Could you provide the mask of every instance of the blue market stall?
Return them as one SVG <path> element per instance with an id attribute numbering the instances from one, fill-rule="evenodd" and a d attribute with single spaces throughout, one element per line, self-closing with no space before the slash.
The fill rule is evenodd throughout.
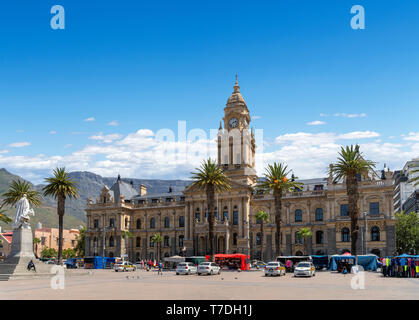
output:
<path id="1" fill-rule="evenodd" d="M 352 266 L 356 264 L 356 257 L 349 254 L 346 254 L 342 255 L 335 255 L 330 258 L 329 270 L 331 271 L 335 271 L 342 272 L 343 268 L 347 267 L 346 268 L 349 273 L 350 271 Z"/>
<path id="2" fill-rule="evenodd" d="M 378 263 L 377 261 L 378 257 L 376 255 L 370 254 L 368 255 L 361 255 L 357 256 L 357 264 L 363 267 L 364 271 L 377 271 L 378 267 Z"/>
<path id="3" fill-rule="evenodd" d="M 328 268 L 329 264 L 329 256 L 327 255 L 312 255 L 312 261 L 316 269 L 316 270 L 320 270 L 324 268 Z"/>

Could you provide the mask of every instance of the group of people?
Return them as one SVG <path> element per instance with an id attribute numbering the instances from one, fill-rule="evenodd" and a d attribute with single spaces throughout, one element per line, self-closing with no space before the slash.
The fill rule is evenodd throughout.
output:
<path id="1" fill-rule="evenodd" d="M 237 270 L 241 268 L 241 260 L 238 258 L 231 258 L 229 259 L 216 259 L 216 263 L 221 267 L 219 268 L 227 268 L 230 270 Z"/>
<path id="2" fill-rule="evenodd" d="M 382 266 L 382 272 L 385 277 L 397 277 L 414 278 L 419 277 L 419 257 L 413 258 L 415 257 L 396 257 L 392 258 L 381 258 Z"/>
<path id="3" fill-rule="evenodd" d="M 163 263 L 160 261 L 158 262 L 155 260 L 152 261 L 151 259 L 148 261 L 141 260 L 139 263 L 141 269 L 145 269 L 146 271 L 150 271 L 153 267 L 156 268 L 158 268 L 158 273 L 161 274 L 162 274 L 163 267 Z"/>
<path id="4" fill-rule="evenodd" d="M 355 265 L 355 261 L 352 259 L 345 259 L 337 261 L 337 270 L 339 273 L 346 274 L 350 273 L 353 265 Z"/>

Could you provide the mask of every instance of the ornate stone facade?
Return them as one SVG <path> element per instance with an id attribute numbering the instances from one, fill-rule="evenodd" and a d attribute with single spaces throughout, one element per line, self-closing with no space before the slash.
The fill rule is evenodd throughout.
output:
<path id="1" fill-rule="evenodd" d="M 86 255 L 95 255 L 120 256 L 127 254 L 130 260 L 146 259 L 176 255 L 208 255 L 208 225 L 206 217 L 206 194 L 189 186 L 182 192 L 147 195 L 144 185 L 137 192 L 133 185 L 122 181 L 120 177 L 111 189 L 104 186 L 101 194 L 96 201 L 90 200 L 86 210 L 87 214 Z M 264 226 L 264 254 L 265 260 L 275 259 L 275 224 L 273 196 L 260 194 L 254 188 L 257 182 L 255 167 L 255 140 L 253 132 L 249 127 L 251 117 L 236 80 L 236 84 L 224 110 L 224 130 L 220 123 L 218 138 L 218 163 L 232 182 L 232 190 L 216 194 L 216 227 L 215 247 L 217 253 L 233 253 L 238 252 L 250 254 L 252 258 L 260 258 L 260 227 L 255 218 L 256 211 L 265 210 L 270 216 L 270 222 Z M 346 210 L 347 201 L 346 186 L 341 183 L 335 184 L 329 178 L 299 180 L 305 184 L 301 191 L 284 194 L 283 201 L 280 254 L 287 255 L 312 254 L 335 254 L 350 249 L 350 240 L 347 232 L 350 227 L 350 220 Z M 395 250 L 393 195 L 393 185 L 392 172 L 388 171 L 380 179 L 376 177 L 360 177 L 359 187 L 360 197 L 359 203 L 361 216 L 359 221 L 361 229 L 358 253 L 368 253 L 373 252 L 379 255 L 391 255 Z M 296 232 L 303 227 L 309 227 L 314 235 L 303 244 L 296 236 Z M 155 233 L 161 233 L 163 240 L 158 254 L 157 245 L 152 243 L 151 238 Z M 122 237 L 122 231 L 131 231 L 133 238 Z"/>

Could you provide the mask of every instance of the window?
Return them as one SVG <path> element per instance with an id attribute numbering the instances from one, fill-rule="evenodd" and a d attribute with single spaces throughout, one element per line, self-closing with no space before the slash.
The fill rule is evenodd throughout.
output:
<path id="1" fill-rule="evenodd" d="M 112 235 L 109 239 L 109 247 L 114 247 L 114 239 Z"/>
<path id="2" fill-rule="evenodd" d="M 229 220 L 229 216 L 228 209 L 227 207 L 224 207 L 223 215 L 223 219 L 225 220 Z"/>
<path id="3" fill-rule="evenodd" d="M 261 245 L 261 233 L 259 233 L 261 232 L 257 233 L 256 238 L 256 245 Z"/>
<path id="4" fill-rule="evenodd" d="M 114 218 L 110 218 L 109 226 L 111 227 L 115 227 L 115 219 Z"/>
<path id="5" fill-rule="evenodd" d="M 362 177 L 360 173 L 357 173 L 357 181 L 361 181 L 362 179 Z"/>
<path id="6" fill-rule="evenodd" d="M 375 226 L 371 228 L 371 241 L 380 241 L 380 231 L 378 227 L 376 226 Z"/>
<path id="7" fill-rule="evenodd" d="M 99 221 L 100 220 L 96 219 L 94 221 L 94 228 L 99 228 Z"/>
<path id="8" fill-rule="evenodd" d="M 179 227 L 184 227 L 185 221 L 184 216 L 180 216 L 179 219 Z"/>
<path id="9" fill-rule="evenodd" d="M 153 237 L 150 237 L 150 247 L 154 247 Z"/>
<path id="10" fill-rule="evenodd" d="M 170 240 L 169 236 L 165 236 L 164 239 L 164 245 L 165 247 L 169 247 L 169 244 Z"/>
<path id="11" fill-rule="evenodd" d="M 44 246 L 46 242 L 46 237 L 41 237 L 41 245 Z"/>
<path id="12" fill-rule="evenodd" d="M 350 232 L 348 228 L 343 228 L 341 231 L 341 241 L 344 242 L 349 242 L 350 240 Z"/>
<path id="13" fill-rule="evenodd" d="M 141 247 L 141 238 L 140 237 L 136 237 L 136 246 L 137 248 Z"/>
<path id="14" fill-rule="evenodd" d="M 106 204 L 106 199 L 107 201 L 106 197 L 107 196 L 103 197 L 103 203 Z"/>
<path id="15" fill-rule="evenodd" d="M 150 220 L 150 229 L 154 229 L 155 227 L 155 220 L 156 219 L 152 218 Z"/>
<path id="16" fill-rule="evenodd" d="M 182 248 L 183 248 L 184 244 L 184 237 L 185 236 L 181 235 L 179 237 L 179 247 Z"/>
<path id="17" fill-rule="evenodd" d="M 315 212 L 315 221 L 323 221 L 323 209 L 321 208 L 317 208 Z"/>
<path id="18" fill-rule="evenodd" d="M 370 208 L 369 213 L 372 214 L 376 214 L 376 215 L 380 214 L 379 209 L 379 202 L 372 202 L 369 204 Z"/>
<path id="19" fill-rule="evenodd" d="M 316 234 L 316 244 L 323 244 L 324 242 L 324 235 L 323 231 L 317 231 Z"/>
<path id="20" fill-rule="evenodd" d="M 238 211 L 234 211 L 233 214 L 233 225 L 238 225 L 239 221 L 239 213 Z"/>
<path id="21" fill-rule="evenodd" d="M 298 209 L 295 212 L 295 222 L 302 222 L 302 210 Z"/>
<path id="22" fill-rule="evenodd" d="M 238 237 L 237 233 L 234 233 L 233 236 L 233 245 L 236 246 L 237 244 L 237 237 Z"/>
<path id="23" fill-rule="evenodd" d="M 139 219 L 137 219 L 136 223 L 136 227 L 137 229 L 141 229 L 141 220 Z"/>
<path id="24" fill-rule="evenodd" d="M 195 215 L 196 220 L 199 222 L 201 221 L 200 217 L 200 213 L 198 211 Z"/>
<path id="25" fill-rule="evenodd" d="M 295 232 L 295 243 L 298 244 L 303 244 L 303 239 L 298 236 L 298 232 Z"/>
<path id="26" fill-rule="evenodd" d="M 349 211 L 348 204 L 341 204 L 340 207 L 340 215 L 343 216 L 347 216 L 349 215 Z"/>
<path id="27" fill-rule="evenodd" d="M 128 218 L 125 218 L 125 228 L 128 228 L 128 224 L 129 222 Z"/>
<path id="28" fill-rule="evenodd" d="M 166 217 L 164 221 L 164 227 L 166 228 L 170 228 L 170 221 L 169 217 Z"/>

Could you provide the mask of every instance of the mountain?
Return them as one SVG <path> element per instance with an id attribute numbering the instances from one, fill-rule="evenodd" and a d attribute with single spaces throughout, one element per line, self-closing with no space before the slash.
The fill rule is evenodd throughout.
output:
<path id="1" fill-rule="evenodd" d="M 65 224 L 67 224 L 66 228 L 71 227 L 77 227 L 86 223 L 85 209 L 90 196 L 95 200 L 99 196 L 104 185 L 112 187 L 118 178 L 107 177 L 103 177 L 90 172 L 72 172 L 68 174 L 77 184 L 79 192 L 79 199 L 66 200 L 66 211 L 64 219 Z M 192 181 L 178 180 L 166 180 L 140 179 L 122 178 L 122 180 L 128 183 L 132 181 L 135 189 L 139 190 L 140 183 L 147 187 L 147 194 L 161 193 L 168 192 L 171 186 L 173 192 L 183 191 L 185 187 L 189 185 Z M 35 208 L 36 217 L 33 220 L 34 224 L 39 221 L 46 227 L 55 227 L 58 222 L 56 218 L 56 200 L 50 197 L 43 198 L 42 208 Z M 0 195 L 6 192 L 11 182 L 18 178 L 23 179 L 9 172 L 5 169 L 0 169 Z M 35 185 L 34 189 L 41 192 L 44 185 Z M 8 210 L 7 213 L 10 216 L 14 214 L 14 210 Z"/>

